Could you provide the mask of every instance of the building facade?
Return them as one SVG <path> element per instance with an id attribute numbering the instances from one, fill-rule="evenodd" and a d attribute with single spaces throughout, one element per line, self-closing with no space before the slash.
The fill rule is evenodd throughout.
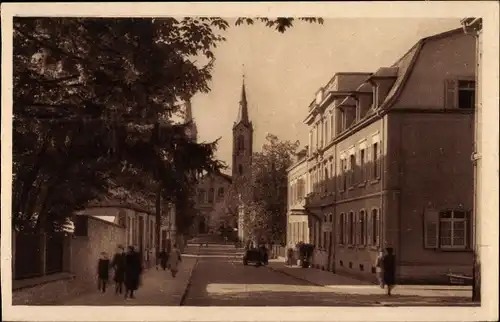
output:
<path id="1" fill-rule="evenodd" d="M 374 260 L 379 249 L 393 246 L 397 259 L 397 273 L 399 280 L 443 280 L 449 271 L 471 274 L 472 265 L 471 238 L 472 229 L 473 169 L 471 158 L 474 134 L 473 123 L 475 88 L 475 41 L 458 29 L 422 39 L 392 66 L 379 68 L 375 73 L 337 73 L 325 87 L 317 92 L 316 99 L 311 103 L 305 123 L 310 126 L 307 181 L 308 193 L 305 206 L 309 219 L 310 240 L 316 247 L 312 265 L 317 268 L 354 275 L 367 279 L 375 279 Z"/>
<path id="2" fill-rule="evenodd" d="M 308 147 L 298 153 L 296 162 L 287 170 L 288 190 L 287 225 L 287 245 L 292 248 L 300 242 L 309 243 L 309 233 L 308 216 L 304 207 L 305 203 L 305 197 L 307 193 L 307 151 Z"/>

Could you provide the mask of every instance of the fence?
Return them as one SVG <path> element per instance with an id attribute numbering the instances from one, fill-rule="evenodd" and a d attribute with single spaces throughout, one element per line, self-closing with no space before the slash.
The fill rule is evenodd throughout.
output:
<path id="1" fill-rule="evenodd" d="M 36 277 L 62 272 L 64 268 L 64 249 L 66 237 L 63 233 L 42 234 L 38 233 L 16 233 L 15 237 L 14 277 L 16 280 Z"/>

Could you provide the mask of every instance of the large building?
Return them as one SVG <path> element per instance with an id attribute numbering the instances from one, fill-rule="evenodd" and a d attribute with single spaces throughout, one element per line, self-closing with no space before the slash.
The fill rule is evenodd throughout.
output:
<path id="1" fill-rule="evenodd" d="M 230 228 L 234 228 L 241 227 L 241 214 L 239 221 L 236 213 L 231 218 L 225 217 L 225 210 L 226 194 L 232 189 L 243 198 L 248 198 L 250 192 L 244 184 L 246 176 L 250 174 L 253 149 L 253 125 L 249 118 L 248 107 L 245 84 L 243 80 L 237 118 L 233 125 L 232 134 L 233 141 L 232 164 L 232 176 L 221 173 L 209 174 L 202 177 L 197 185 L 196 208 L 198 215 L 195 220 L 192 232 L 195 234 L 204 234 L 214 230 L 223 225 Z M 189 104 L 189 112 L 185 114 L 191 115 L 190 106 Z M 240 235 L 243 230 L 239 229 Z"/>
<path id="2" fill-rule="evenodd" d="M 394 247 L 397 260 L 397 275 L 401 282 L 412 280 L 444 280 L 448 272 L 472 274 L 472 245 L 473 169 L 471 157 L 473 151 L 475 94 L 475 41 L 459 28 L 421 40 L 392 66 L 379 68 L 375 73 L 338 73 L 323 87 L 318 90 L 315 100 L 311 103 L 305 123 L 310 127 L 305 208 L 307 212 L 310 242 L 316 245 L 313 264 L 316 268 L 354 275 L 370 280 L 375 278 L 374 262 L 379 248 Z"/>
<path id="3" fill-rule="evenodd" d="M 296 162 L 287 170 L 288 187 L 287 228 L 287 245 L 292 248 L 300 242 L 309 243 L 309 237 L 308 216 L 305 209 L 305 204 L 307 176 L 307 152 L 308 146 L 297 154 Z"/>

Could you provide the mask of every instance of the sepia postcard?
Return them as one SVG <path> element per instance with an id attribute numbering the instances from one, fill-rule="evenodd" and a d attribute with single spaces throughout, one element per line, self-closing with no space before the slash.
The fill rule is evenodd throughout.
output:
<path id="1" fill-rule="evenodd" d="M 486 1 L 338 2 L 6 3 L 1 6 L 2 56 L 2 101 L 1 280 L 3 321 L 498 321 L 498 280 L 499 4 Z"/>

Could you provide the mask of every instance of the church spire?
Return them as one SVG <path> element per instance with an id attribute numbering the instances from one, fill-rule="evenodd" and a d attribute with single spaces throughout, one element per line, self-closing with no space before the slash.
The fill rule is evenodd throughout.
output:
<path id="1" fill-rule="evenodd" d="M 245 77 L 243 74 L 243 80 L 242 85 L 241 96 L 239 104 L 239 109 L 238 116 L 236 121 L 236 125 L 242 122 L 246 124 L 247 123 L 249 123 L 248 111 L 248 107 L 246 95 L 245 81 Z"/>
<path id="2" fill-rule="evenodd" d="M 191 122 L 190 126 L 187 129 L 187 133 L 186 133 L 192 140 L 196 141 L 197 139 L 197 128 L 196 124 L 193 119 L 192 112 L 191 100 L 190 98 L 186 98 L 184 104 L 184 122 L 187 123 Z"/>

